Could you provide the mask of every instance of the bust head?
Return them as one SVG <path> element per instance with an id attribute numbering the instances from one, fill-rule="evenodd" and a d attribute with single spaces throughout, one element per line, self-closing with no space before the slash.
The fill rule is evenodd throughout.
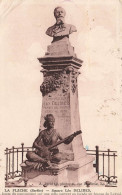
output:
<path id="1" fill-rule="evenodd" d="M 55 18 L 62 17 L 64 18 L 66 14 L 65 10 L 61 7 L 56 7 L 54 10 L 54 14 Z"/>
<path id="2" fill-rule="evenodd" d="M 53 42 L 61 39 L 65 37 L 66 39 L 66 37 L 69 38 L 69 34 L 73 33 L 71 32 L 76 32 L 76 27 L 70 24 L 66 24 L 64 20 L 65 18 L 66 13 L 64 9 L 63 8 L 59 6 L 60 7 L 56 7 L 54 10 L 54 15 L 56 19 L 56 23 L 52 26 L 47 29 L 46 34 L 52 37 L 54 37 L 54 39 L 56 40 L 53 40 Z M 58 38 L 59 39 L 55 39 L 57 36 Z"/>
<path id="3" fill-rule="evenodd" d="M 65 10 L 61 7 L 56 7 L 54 10 L 54 15 L 56 19 L 56 22 L 59 23 L 63 21 L 64 21 L 64 19 L 66 14 Z"/>

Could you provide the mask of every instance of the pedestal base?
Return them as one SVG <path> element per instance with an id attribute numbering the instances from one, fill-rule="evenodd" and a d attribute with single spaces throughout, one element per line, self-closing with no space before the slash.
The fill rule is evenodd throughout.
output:
<path id="1" fill-rule="evenodd" d="M 31 187 L 31 186 L 35 187 L 43 185 L 46 186 L 81 186 L 85 185 L 86 182 L 90 182 L 93 183 L 97 181 L 98 177 L 93 167 L 93 157 L 91 156 L 86 155 L 84 158 L 80 159 L 79 160 L 78 162 L 74 161 L 69 161 L 55 165 L 57 164 L 52 164 L 52 168 L 51 166 L 48 170 L 42 172 L 42 171 L 31 169 L 24 163 L 21 164 L 25 185 L 26 186 Z"/>

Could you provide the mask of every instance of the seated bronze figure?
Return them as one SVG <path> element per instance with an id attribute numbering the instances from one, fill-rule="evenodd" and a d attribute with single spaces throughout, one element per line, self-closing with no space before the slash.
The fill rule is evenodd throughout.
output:
<path id="1" fill-rule="evenodd" d="M 59 150 L 57 146 L 55 146 L 58 141 L 63 139 L 58 132 L 54 128 L 55 119 L 53 115 L 51 114 L 47 114 L 45 117 L 44 127 L 47 128 L 40 132 L 38 136 L 35 140 L 33 144 L 33 148 L 35 148 L 35 151 L 30 152 L 29 150 L 26 155 L 26 156 L 28 160 L 26 163 L 28 165 L 35 165 L 37 169 L 38 168 L 42 168 L 42 169 L 49 166 L 50 162 L 53 163 L 57 163 L 61 161 L 61 156 L 59 152 Z M 65 138 L 65 140 L 61 143 L 68 144 L 73 140 L 74 136 L 75 135 L 72 135 L 67 138 Z M 36 163 L 36 164 L 34 163 L 35 161 Z"/>

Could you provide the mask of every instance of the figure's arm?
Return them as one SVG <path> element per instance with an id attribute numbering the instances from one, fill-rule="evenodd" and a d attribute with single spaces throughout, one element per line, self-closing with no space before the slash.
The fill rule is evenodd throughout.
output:
<path id="1" fill-rule="evenodd" d="M 59 140 L 63 140 L 63 139 L 59 133 L 58 134 L 58 138 Z"/>
<path id="2" fill-rule="evenodd" d="M 35 140 L 33 144 L 33 147 L 39 150 L 42 150 L 42 148 L 39 144 L 38 146 L 39 140 L 41 143 L 42 133 L 41 131 L 38 136 Z"/>
<path id="3" fill-rule="evenodd" d="M 74 137 L 73 135 L 69 136 L 64 142 L 64 144 L 68 144 L 71 143 Z M 63 140 L 63 138 L 59 135 L 61 134 L 58 134 L 58 138 L 61 140 Z"/>

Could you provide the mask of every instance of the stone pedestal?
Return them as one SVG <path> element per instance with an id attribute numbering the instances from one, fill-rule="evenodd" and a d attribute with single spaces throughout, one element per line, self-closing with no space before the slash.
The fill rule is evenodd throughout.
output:
<path id="1" fill-rule="evenodd" d="M 51 45 L 50 44 L 47 48 L 47 53 L 46 51 L 45 56 L 49 57 L 50 55 L 50 57 L 53 56 L 57 57 L 64 56 L 71 56 L 76 57 L 76 54 L 74 52 L 74 47 L 72 47 L 70 43 L 68 38 L 66 37 L 63 38 L 58 41 L 52 42 Z"/>
<path id="2" fill-rule="evenodd" d="M 43 97 L 42 102 L 42 112 L 40 125 L 40 129 L 43 129 L 44 117 L 47 114 L 53 114 L 55 118 L 55 127 L 62 137 L 66 138 L 65 137 L 81 129 L 80 124 L 79 112 L 78 97 L 78 85 L 77 80 L 79 73 L 79 68 L 81 67 L 82 61 L 72 56 L 49 57 L 45 56 L 44 58 L 39 58 L 39 60 L 42 64 L 43 69 L 42 70 L 44 76 L 44 80 L 40 88 Z M 81 135 L 78 135 L 73 141 L 71 144 L 67 145 L 63 144 L 59 146 L 60 150 L 69 150 L 73 152 L 74 156 L 74 160 L 78 160 L 80 158 L 85 156 L 86 152 L 84 148 L 83 147 L 82 139 Z"/>
<path id="3" fill-rule="evenodd" d="M 48 114 L 53 114 L 55 118 L 55 128 L 60 135 L 64 138 L 72 134 L 76 131 L 81 130 L 79 113 L 78 94 L 78 75 L 80 74 L 79 70 L 82 65 L 82 60 L 78 59 L 74 52 L 74 48 L 70 45 L 68 37 L 64 37 L 64 39 L 54 42 L 49 46 L 46 53 L 44 57 L 37 60 L 42 64 L 43 82 L 40 87 L 40 91 L 42 92 L 42 105 L 40 125 L 40 130 L 44 130 L 44 117 Z M 97 175 L 93 167 L 93 157 L 87 155 L 86 151 L 83 146 L 82 135 L 76 136 L 70 145 L 62 144 L 58 147 L 60 151 L 72 157 L 65 162 L 61 162 L 57 165 L 53 165 L 47 170 L 43 172 L 38 170 L 31 169 L 25 165 L 22 165 L 22 169 L 24 173 L 25 183 L 26 185 L 28 179 L 39 177 L 38 181 L 42 184 L 48 183 L 46 184 L 48 185 L 56 183 L 60 186 L 62 182 L 71 186 L 72 182 L 76 186 L 87 181 L 94 182 L 97 180 Z"/>
<path id="4" fill-rule="evenodd" d="M 56 165 L 57 164 L 52 164 L 52 167 L 51 167 L 47 170 L 43 172 L 44 171 L 35 170 L 30 167 L 29 167 L 23 163 L 21 165 L 23 171 L 23 175 L 25 186 L 29 187 L 33 186 L 33 187 L 45 185 L 50 186 L 71 186 L 80 187 L 84 186 L 86 181 L 88 181 L 92 183 L 96 183 L 98 178 L 98 176 L 93 169 L 93 157 L 91 156 L 87 156 L 86 154 L 86 156 L 79 160 L 79 162 L 74 161 L 60 162 L 60 164 Z"/>
<path id="5" fill-rule="evenodd" d="M 82 60 L 78 59 L 74 52 L 74 48 L 70 44 L 69 39 L 65 37 L 64 39 L 55 42 L 48 46 L 47 51 L 44 57 L 37 60 L 42 64 L 43 82 L 40 87 L 40 91 L 42 92 L 42 105 L 40 125 L 40 130 L 43 130 L 44 118 L 47 114 L 53 114 L 55 118 L 55 128 L 60 134 L 64 138 L 68 136 L 76 131 L 81 130 L 79 113 L 78 94 L 78 75 L 80 74 L 79 70 L 82 65 Z M 72 159 L 65 163 L 61 163 L 54 168 L 51 175 L 49 171 L 44 173 L 46 180 L 42 176 L 41 178 L 42 173 L 40 173 L 40 181 L 43 183 L 49 179 L 48 183 L 52 182 L 63 183 L 61 182 L 69 183 L 73 183 L 77 185 L 79 183 L 89 181 L 93 182 L 97 179 L 97 175 L 93 167 L 93 161 L 94 161 L 93 157 L 87 155 L 85 150 L 83 146 L 82 136 L 81 134 L 74 138 L 74 139 L 70 145 L 61 144 L 59 147 L 60 152 L 62 151 L 68 154 L 72 154 Z"/>

